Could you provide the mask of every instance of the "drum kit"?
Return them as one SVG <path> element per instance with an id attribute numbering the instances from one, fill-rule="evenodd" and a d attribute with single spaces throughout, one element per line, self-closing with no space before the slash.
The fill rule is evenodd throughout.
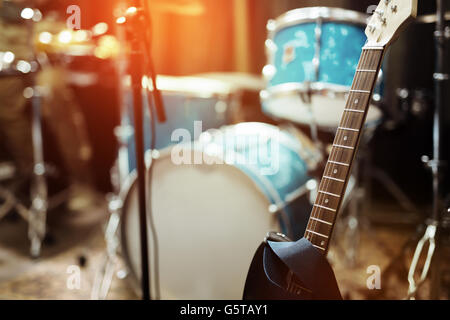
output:
<path id="1" fill-rule="evenodd" d="M 142 97 L 143 119 L 135 118 L 133 80 L 127 67 L 127 57 L 118 57 L 119 91 L 121 100 L 120 123 L 115 132 L 119 147 L 115 164 L 111 170 L 111 180 L 114 191 L 108 197 L 109 220 L 105 229 L 106 250 L 104 260 L 97 273 L 91 295 L 92 299 L 106 299 L 121 256 L 127 266 L 117 274 L 121 279 L 125 273 L 139 293 L 142 274 L 138 176 L 139 160 L 136 155 L 136 124 L 142 119 L 146 168 L 152 166 L 152 175 L 144 175 L 151 192 L 145 196 L 152 213 L 147 222 L 151 293 L 158 299 L 241 299 L 246 276 L 254 252 L 264 234 L 271 230 L 279 231 L 293 239 L 300 239 L 305 231 L 307 218 L 316 197 L 320 176 L 313 173 L 321 168 L 329 150 L 326 141 L 320 138 L 319 133 L 333 134 L 338 128 L 340 119 L 366 37 L 364 33 L 368 16 L 351 10 L 323 7 L 313 7 L 292 10 L 267 23 L 268 38 L 265 43 L 267 63 L 262 72 L 266 87 L 252 86 L 252 90 L 260 90 L 262 111 L 280 125 L 252 122 L 233 124 L 233 111 L 239 107 L 240 88 L 229 83 L 233 80 L 203 75 L 184 77 L 159 76 L 155 79 L 142 77 Z M 40 127 L 40 92 L 31 88 L 34 106 L 34 131 L 36 192 L 32 202 L 35 211 L 26 216 L 40 218 L 29 222 L 33 256 L 39 255 L 41 242 L 45 234 L 45 218 L 47 199 Z M 354 231 L 358 220 L 358 207 L 363 196 L 358 167 L 365 154 L 359 154 L 342 207 L 350 211 L 349 229 Z M 383 119 L 381 108 L 386 80 L 381 71 L 367 118 L 362 148 L 366 145 Z M 13 68 L 4 68 L 5 54 L 0 56 L 0 76 L 34 72 L 38 63 L 15 64 Z M 158 103 L 154 98 L 155 84 L 160 91 L 167 121 L 157 123 L 152 119 L 157 112 Z M 41 46 L 49 46 L 53 40 L 46 32 L 40 39 Z M 98 46 L 84 45 L 82 49 L 94 51 Z M 354 260 L 356 248 L 348 253 Z M 303 134 L 309 129 L 310 137 Z"/>
<path id="2" fill-rule="evenodd" d="M 267 24 L 269 36 L 266 42 L 268 63 L 263 70 L 266 86 L 260 93 L 263 111 L 274 120 L 288 122 L 278 126 L 252 122 L 229 125 L 230 114 L 236 106 L 236 90 L 226 82 L 209 77 L 158 77 L 157 84 L 161 91 L 167 114 L 167 123 L 155 123 L 156 149 L 150 150 L 150 130 L 149 111 L 145 112 L 144 130 L 147 167 L 152 164 L 151 194 L 147 200 L 152 207 L 152 215 L 148 223 L 152 294 L 159 299 L 240 299 L 251 258 L 263 234 L 270 230 L 277 230 L 294 239 L 300 238 L 306 229 L 304 213 L 310 211 L 316 195 L 319 176 L 311 173 L 319 169 L 327 151 L 317 132 L 335 132 L 339 121 L 365 39 L 364 29 L 368 15 L 343 9 L 319 7 L 292 10 Z M 116 192 L 109 198 L 111 215 L 105 234 L 107 248 L 104 262 L 97 275 L 92 293 L 92 299 L 106 299 L 119 253 L 125 261 L 127 272 L 138 293 L 141 273 L 138 200 L 133 118 L 131 111 L 129 76 L 123 73 L 121 124 L 115 131 L 120 144 L 117 162 L 112 171 L 112 179 Z M 371 134 L 381 121 L 382 115 L 378 105 L 383 93 L 383 78 L 380 77 L 367 120 L 365 140 L 370 140 Z M 357 169 L 347 191 L 344 207 L 358 209 L 351 202 L 360 202 Z M 186 130 L 188 139 L 180 144 L 173 133 L 181 128 Z M 202 121 L 204 132 L 195 134 L 194 121 Z M 301 126 L 310 126 L 312 140 L 302 133 Z M 145 95 L 152 91 L 151 82 L 144 77 Z M 173 160 L 181 151 L 182 161 Z M 149 108 L 148 99 L 144 98 L 145 110 Z"/>

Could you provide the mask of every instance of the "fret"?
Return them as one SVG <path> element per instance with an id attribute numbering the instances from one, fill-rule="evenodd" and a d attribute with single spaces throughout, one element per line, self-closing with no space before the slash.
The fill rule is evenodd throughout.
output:
<path id="1" fill-rule="evenodd" d="M 335 212 L 334 212 L 317 207 L 313 207 L 312 212 L 310 217 L 316 217 L 322 219 L 320 220 L 330 221 L 330 222 L 334 220 L 335 214 Z"/>
<path id="2" fill-rule="evenodd" d="M 306 231 L 311 233 L 325 238 L 328 239 L 328 236 L 314 231 L 307 229 L 306 230 Z"/>
<path id="3" fill-rule="evenodd" d="M 319 219 L 315 217 L 310 216 L 312 217 L 309 218 L 315 221 L 319 221 L 318 222 L 326 224 L 331 226 L 333 224 L 324 220 Z"/>
<path id="4" fill-rule="evenodd" d="M 365 51 L 370 51 L 377 50 L 384 51 L 385 48 L 384 47 L 376 46 L 372 46 L 366 45 L 362 48 L 364 52 Z"/>
<path id="5" fill-rule="evenodd" d="M 344 148 L 350 149 L 353 150 L 354 148 L 355 147 L 347 146 L 343 145 L 333 144 L 333 147 Z"/>
<path id="6" fill-rule="evenodd" d="M 325 251 L 326 249 L 316 245 L 312 244 L 312 246 L 321 250 Z"/>
<path id="7" fill-rule="evenodd" d="M 345 108 L 344 111 L 353 112 L 362 113 L 366 112 L 364 110 L 360 110 L 354 109 Z"/>
<path id="8" fill-rule="evenodd" d="M 328 207 L 316 204 L 313 205 L 319 208 L 320 208 L 334 212 L 336 212 L 336 210 L 331 208 L 328 208 Z"/>
<path id="9" fill-rule="evenodd" d="M 339 130 L 346 130 L 351 131 L 358 132 L 361 130 L 357 129 L 344 127 L 338 127 Z"/>
<path id="10" fill-rule="evenodd" d="M 344 183 L 345 181 L 346 180 L 340 179 L 339 179 L 327 176 L 323 176 L 323 178 L 324 178 L 340 182 Z"/>
<path id="11" fill-rule="evenodd" d="M 329 159 L 333 161 L 345 163 L 349 163 L 350 164 L 353 159 L 354 150 L 346 148 L 332 148 L 331 152 L 329 156 Z"/>
<path id="12" fill-rule="evenodd" d="M 362 72 L 373 73 L 371 72 L 376 73 L 377 71 L 378 70 L 364 69 L 358 69 L 355 71 L 360 72 Z"/>
<path id="13" fill-rule="evenodd" d="M 330 160 L 326 161 L 333 164 L 335 164 L 348 167 L 350 166 L 350 164 L 339 162 Z"/>
<path id="14" fill-rule="evenodd" d="M 351 89 L 350 92 L 354 92 L 361 93 L 371 94 L 371 91 L 365 90 Z"/>
<path id="15" fill-rule="evenodd" d="M 324 191 L 320 190 L 317 192 L 324 194 L 332 196 L 337 198 L 341 198 L 341 196 L 339 195 Z"/>
<path id="16" fill-rule="evenodd" d="M 342 198 L 343 197 L 342 193 L 344 185 L 342 182 L 328 179 L 322 179 L 321 184 L 320 182 L 319 189 L 321 190 L 325 190 L 328 192 L 336 194 L 340 194 Z M 315 199 L 318 200 L 318 199 L 319 198 Z"/>

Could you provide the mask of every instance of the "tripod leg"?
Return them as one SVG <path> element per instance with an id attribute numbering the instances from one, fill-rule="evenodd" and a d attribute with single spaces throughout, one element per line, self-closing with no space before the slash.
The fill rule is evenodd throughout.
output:
<path id="1" fill-rule="evenodd" d="M 47 196 L 47 187 L 45 175 L 45 170 L 42 135 L 41 110 L 41 105 L 42 99 L 37 87 L 34 87 L 34 95 L 32 99 L 33 116 L 32 121 L 32 134 L 34 159 L 33 174 L 33 184 L 31 190 L 31 197 L 32 201 L 29 218 L 29 229 L 28 233 L 31 244 L 30 253 L 33 258 L 39 257 L 41 250 L 41 245 L 46 233 L 46 220 L 48 203 Z"/>
<path id="2" fill-rule="evenodd" d="M 424 235 L 419 241 L 414 254 L 408 274 L 408 278 L 409 286 L 407 299 L 415 299 L 417 292 L 420 287 L 424 282 L 426 280 L 433 256 L 434 251 L 436 246 L 435 237 L 438 223 L 434 222 L 428 225 Z M 427 255 L 425 263 L 421 274 L 418 282 L 416 282 L 414 277 L 417 269 L 417 265 L 425 244 L 425 243 L 429 242 L 429 246 Z"/>

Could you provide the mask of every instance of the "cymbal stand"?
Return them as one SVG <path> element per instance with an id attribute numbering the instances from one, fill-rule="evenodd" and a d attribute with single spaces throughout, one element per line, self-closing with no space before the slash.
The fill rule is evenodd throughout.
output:
<path id="1" fill-rule="evenodd" d="M 31 205 L 29 219 L 29 226 L 28 235 L 31 242 L 30 254 L 34 257 L 39 257 L 42 243 L 46 234 L 46 221 L 48 206 L 48 190 L 45 176 L 46 172 L 43 149 L 42 128 L 41 108 L 42 106 L 42 94 L 39 87 L 34 86 L 33 92 L 32 103 L 33 114 L 32 119 L 32 133 L 34 161 L 33 166 L 33 180 L 31 190 Z"/>
<path id="2" fill-rule="evenodd" d="M 436 67 L 436 71 L 433 76 L 435 84 L 435 107 L 433 133 L 433 159 L 431 160 L 426 156 L 422 159 L 431 170 L 433 181 L 433 200 L 432 213 L 430 218 L 426 223 L 426 229 L 425 233 L 418 243 L 411 264 L 408 275 L 409 288 L 407 298 L 412 300 L 416 297 L 418 290 L 427 278 L 428 274 L 431 268 L 431 286 L 430 295 L 431 299 L 438 299 L 439 295 L 440 275 L 438 269 L 440 265 L 440 234 L 442 214 L 444 209 L 442 205 L 442 187 L 441 182 L 442 174 L 442 170 L 445 164 L 441 159 L 441 128 L 445 103 L 444 102 L 444 85 L 450 76 L 445 72 L 446 42 L 450 36 L 445 27 L 445 15 L 444 0 L 437 0 L 437 15 L 436 30 L 434 34 L 437 52 Z M 430 244 L 429 245 L 427 254 L 423 269 L 418 281 L 415 280 L 415 275 L 419 259 L 426 243 Z"/>
<path id="3" fill-rule="evenodd" d="M 122 201 L 117 190 L 118 186 L 112 181 L 116 192 L 110 195 L 108 201 L 108 209 L 110 213 L 110 216 L 104 233 L 106 246 L 106 251 L 100 268 L 96 274 L 91 292 L 91 300 L 105 300 L 109 292 L 118 261 L 118 253 L 120 241 L 117 234 L 119 229 L 122 206 Z M 113 177 L 117 169 L 117 165 L 112 168 L 112 175 Z"/>

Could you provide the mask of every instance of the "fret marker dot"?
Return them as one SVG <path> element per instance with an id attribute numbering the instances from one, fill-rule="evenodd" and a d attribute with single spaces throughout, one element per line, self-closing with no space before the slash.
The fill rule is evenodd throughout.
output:
<path id="1" fill-rule="evenodd" d="M 348 139 L 347 135 L 346 137 L 345 135 L 343 138 L 344 141 L 347 141 Z"/>
<path id="2" fill-rule="evenodd" d="M 336 169 L 334 169 L 333 172 L 335 174 L 337 174 L 338 170 Z"/>
<path id="3" fill-rule="evenodd" d="M 359 103 L 359 99 L 355 99 L 354 103 L 357 104 Z"/>
<path id="4" fill-rule="evenodd" d="M 325 200 L 326 205 L 329 201 L 329 199 L 325 199 Z"/>
<path id="5" fill-rule="evenodd" d="M 325 241 L 321 241 L 321 246 L 324 246 L 325 245 Z"/>

